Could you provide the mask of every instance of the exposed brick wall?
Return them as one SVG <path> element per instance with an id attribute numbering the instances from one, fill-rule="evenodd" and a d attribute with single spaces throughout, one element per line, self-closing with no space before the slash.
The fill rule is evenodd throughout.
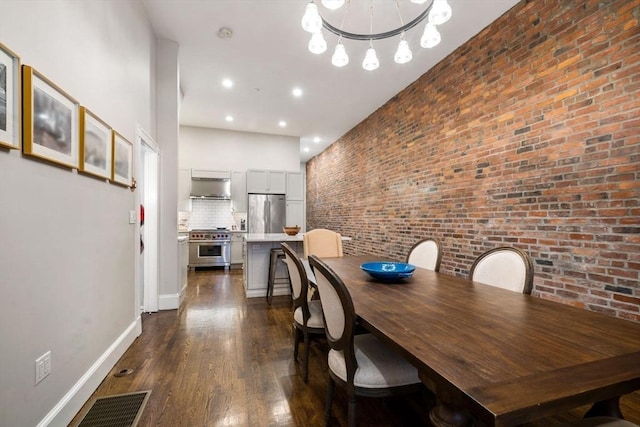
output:
<path id="1" fill-rule="evenodd" d="M 521 2 L 346 134 L 324 152 L 307 163 L 307 229 L 323 227 L 337 230 L 355 240 L 344 245 L 347 253 L 368 253 L 402 261 L 413 242 L 430 235 L 443 242 L 442 272 L 466 277 L 473 260 L 485 250 L 504 245 L 519 247 L 533 256 L 535 270 L 534 295 L 640 322 L 640 1 L 599 1 L 536 0 Z"/>

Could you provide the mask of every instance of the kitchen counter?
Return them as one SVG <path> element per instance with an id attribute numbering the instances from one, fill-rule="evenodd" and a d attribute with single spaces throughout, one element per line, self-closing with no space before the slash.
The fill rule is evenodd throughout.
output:
<path id="1" fill-rule="evenodd" d="M 294 236 L 290 236 L 284 233 L 272 233 L 268 234 L 256 233 L 252 233 L 244 235 L 245 243 L 244 247 L 245 255 L 245 263 L 244 280 L 245 294 L 247 298 L 258 297 L 266 297 L 270 252 L 272 248 L 281 248 L 281 242 L 285 242 L 289 244 L 296 253 L 301 257 L 303 256 L 303 237 L 304 233 L 299 233 Z M 274 286 L 274 296 L 290 294 L 290 288 L 288 284 L 279 283 Z M 285 262 L 281 262 L 277 264 L 277 276 L 280 277 L 288 275 Z M 343 236 L 341 240 L 348 241 L 352 238 Z"/>
<path id="2" fill-rule="evenodd" d="M 299 233 L 294 236 L 290 236 L 284 233 L 272 233 L 268 234 L 260 233 L 253 233 L 245 235 L 245 241 L 250 243 L 271 242 L 303 242 L 303 233 Z"/>
<path id="3" fill-rule="evenodd" d="M 245 241 L 249 243 L 254 243 L 281 242 L 302 242 L 304 233 L 299 233 L 295 236 L 291 236 L 284 233 L 272 233 L 268 234 L 258 233 L 253 233 L 245 235 Z M 342 241 L 347 241 L 351 240 L 351 237 L 342 236 Z"/>

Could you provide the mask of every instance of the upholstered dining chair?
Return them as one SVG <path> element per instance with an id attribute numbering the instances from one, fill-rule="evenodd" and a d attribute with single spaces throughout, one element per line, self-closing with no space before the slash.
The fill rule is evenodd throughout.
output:
<path id="1" fill-rule="evenodd" d="M 407 257 L 406 262 L 416 266 L 417 267 L 438 272 L 439 271 L 442 255 L 440 242 L 434 238 L 428 238 L 419 241 L 413 245 L 413 246 L 409 251 Z"/>
<path id="2" fill-rule="evenodd" d="M 307 258 L 312 254 L 321 257 L 334 257 L 343 256 L 342 239 L 341 234 L 331 230 L 325 229 L 314 229 L 303 234 L 303 243 L 304 257 Z"/>
<path id="3" fill-rule="evenodd" d="M 283 242 L 281 245 L 285 255 L 285 259 L 289 272 L 289 276 L 292 289 L 293 309 L 294 356 L 294 360 L 297 360 L 301 335 L 303 340 L 304 350 L 302 365 L 302 373 L 304 382 L 308 382 L 308 369 L 310 334 L 324 335 L 325 331 L 321 304 L 320 300 L 308 300 L 307 293 L 309 288 L 306 270 L 301 260 L 294 250 L 287 244 Z"/>
<path id="4" fill-rule="evenodd" d="M 309 255 L 309 261 L 314 271 L 322 305 L 325 324 L 325 331 L 330 350 L 328 356 L 329 380 L 325 417 L 325 424 L 329 426 L 335 383 L 345 388 L 349 400 L 348 407 L 348 426 L 356 427 L 356 406 L 357 396 L 381 397 L 405 393 L 417 392 L 423 390 L 423 386 L 419 379 L 417 369 L 392 349 L 371 334 L 355 334 L 356 318 L 353 302 L 347 288 L 339 277 L 321 259 L 314 255 Z"/>
<path id="5" fill-rule="evenodd" d="M 470 269 L 469 278 L 473 281 L 527 294 L 531 294 L 533 283 L 533 264 L 531 259 L 528 254 L 523 251 L 516 248 L 508 247 L 498 247 L 487 251 L 477 257 Z"/>

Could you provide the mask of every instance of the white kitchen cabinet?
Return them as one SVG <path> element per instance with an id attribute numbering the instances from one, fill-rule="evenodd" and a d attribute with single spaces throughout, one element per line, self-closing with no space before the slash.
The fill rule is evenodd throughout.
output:
<path id="1" fill-rule="evenodd" d="M 271 249 L 274 245 L 270 242 L 267 243 L 247 245 L 247 261 L 245 266 L 246 284 L 246 291 L 248 292 L 253 291 L 251 296 L 266 295 L 270 254 Z"/>
<path id="2" fill-rule="evenodd" d="M 246 172 L 241 172 L 233 171 L 231 179 L 231 212 L 247 212 L 247 193 Z"/>
<path id="3" fill-rule="evenodd" d="M 287 200 L 304 200 L 304 189 L 303 174 L 300 172 L 287 172 L 287 183 L 286 196 Z"/>
<path id="4" fill-rule="evenodd" d="M 262 170 L 248 170 L 246 175 L 247 183 L 247 192 L 250 193 L 278 194 L 286 194 L 286 171 Z"/>
<path id="5" fill-rule="evenodd" d="M 178 202 L 177 211 L 192 211 L 192 205 L 190 197 L 191 185 L 191 169 L 178 169 Z"/>
<path id="6" fill-rule="evenodd" d="M 304 206 L 304 202 L 301 200 L 287 200 L 286 205 L 286 226 L 300 226 L 304 232 L 305 225 Z"/>
<path id="7" fill-rule="evenodd" d="M 231 232 L 231 264 L 243 264 L 244 262 L 243 249 L 243 245 L 244 237 L 247 233 L 235 232 Z"/>

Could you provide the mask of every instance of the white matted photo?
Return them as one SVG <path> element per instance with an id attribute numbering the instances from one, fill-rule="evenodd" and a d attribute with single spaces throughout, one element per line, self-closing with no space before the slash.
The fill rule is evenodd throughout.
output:
<path id="1" fill-rule="evenodd" d="M 24 65 L 23 70 L 23 133 L 23 152 L 28 155 L 47 160 L 68 167 L 77 168 L 79 159 L 79 114 L 77 101 L 31 67 Z"/>
<path id="2" fill-rule="evenodd" d="M 19 57 L 0 42 L 0 146 L 12 149 L 20 149 L 20 61 Z"/>
<path id="3" fill-rule="evenodd" d="M 112 179 L 112 129 L 103 121 L 83 106 L 80 106 L 79 112 L 80 118 L 80 146 L 79 171 L 102 178 L 108 179 Z"/>
<path id="4" fill-rule="evenodd" d="M 113 136 L 112 177 L 111 181 L 118 184 L 124 185 L 128 187 L 131 186 L 133 179 L 133 144 L 130 142 L 117 132 L 114 129 L 112 132 Z"/>

